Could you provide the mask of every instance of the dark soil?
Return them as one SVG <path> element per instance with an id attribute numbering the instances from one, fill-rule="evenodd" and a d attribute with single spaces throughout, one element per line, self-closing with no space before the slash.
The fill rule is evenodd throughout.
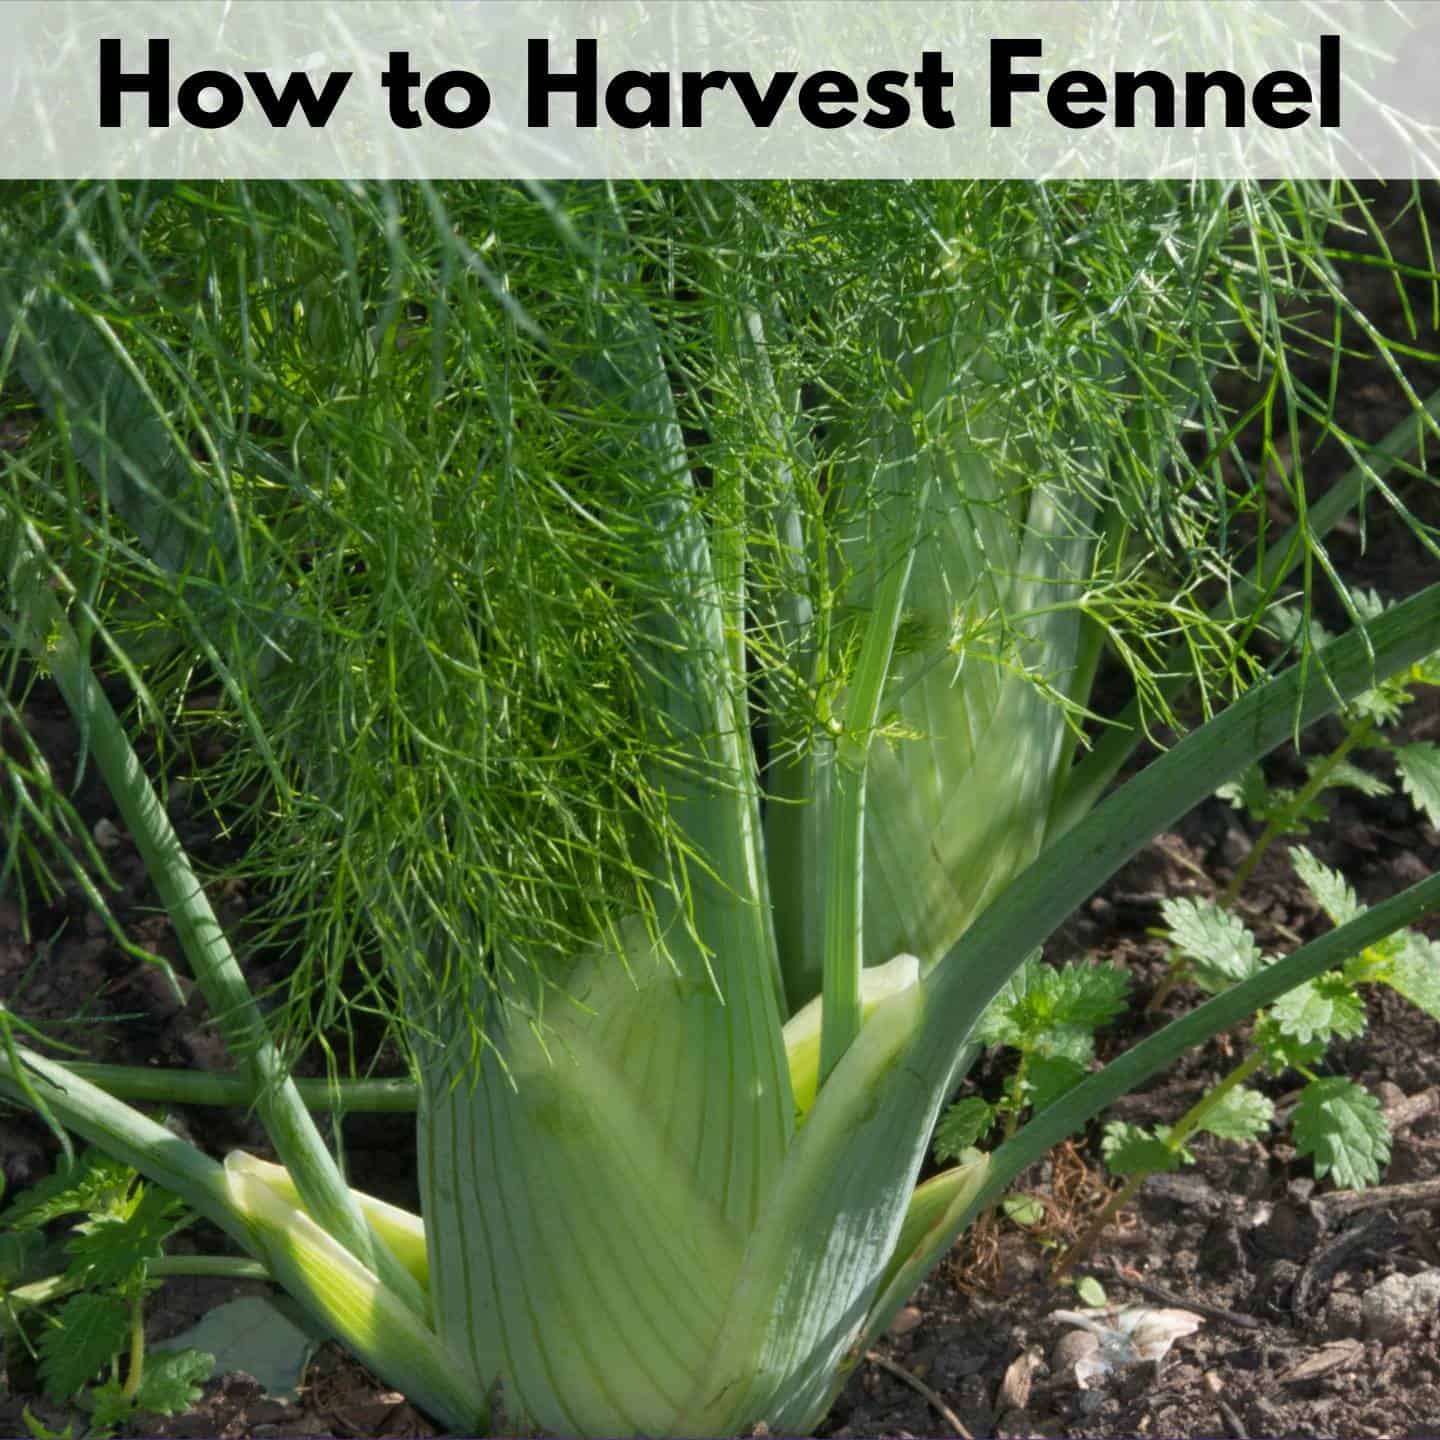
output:
<path id="1" fill-rule="evenodd" d="M 827 1436 L 1428 1436 L 1440 1434 L 1440 1309 L 1433 1304 L 1398 1338 L 1378 1338 L 1362 1314 L 1363 1298 L 1388 1277 L 1440 1272 L 1440 1025 L 1387 993 L 1373 1002 L 1368 1033 L 1331 1049 L 1323 1067 L 1361 1080 L 1392 1118 L 1393 1154 L 1383 1186 L 1357 1198 L 1316 1182 L 1277 1126 L 1266 1144 L 1228 1145 L 1202 1137 L 1195 1167 L 1151 1180 L 1079 1271 L 1099 1278 L 1111 1301 L 1182 1308 L 1204 1319 L 1158 1366 L 1146 1363 L 1079 1388 L 1059 1344 L 1070 1328 L 1050 1318 L 1055 1309 L 1080 1309 L 1073 1290 L 1048 1283 L 1048 1264 L 1109 1193 L 1095 1127 L 1021 1181 L 1045 1200 L 1045 1220 L 1032 1230 L 991 1218 L 974 1228 L 900 1316 L 884 1345 L 858 1370 L 821 1431 Z M 97 1060 L 224 1068 L 223 1051 L 197 1000 L 179 1009 L 155 969 L 120 949 L 76 892 L 23 913 L 14 897 L 0 898 L 0 997 Z M 1154 1018 L 1140 1013 L 1164 971 L 1163 947 L 1151 934 L 1165 896 L 1218 894 L 1255 833 L 1232 808 L 1211 800 L 1144 851 L 1056 937 L 1051 960 L 1093 954 L 1125 962 L 1136 979 L 1134 1011 L 1101 1038 L 1106 1059 L 1194 1000 L 1183 987 Z M 144 1421 L 145 1434 L 177 1436 L 417 1436 L 437 1433 L 425 1418 L 333 1345 L 319 1351 L 296 1404 L 271 1401 L 247 1375 L 217 1376 L 194 1412 Z M 1435 870 L 1440 839 L 1401 796 L 1366 798 L 1346 790 L 1308 844 L 1373 902 Z M 75 796 L 120 885 L 113 912 L 134 940 L 165 956 L 174 943 L 109 798 L 91 773 Z M 1330 545 L 1341 574 L 1394 598 L 1419 588 L 1434 571 L 1406 531 L 1377 504 L 1367 531 L 1352 523 Z M 412 1129 L 404 1117 L 353 1116 L 343 1124 L 346 1159 L 356 1186 L 417 1209 Z M 1325 928 L 1277 846 L 1242 895 L 1241 911 L 1269 952 L 1286 952 Z M 1232 1063 L 1244 1036 L 1222 1037 L 1119 1106 L 1114 1116 L 1148 1124 L 1176 1120 Z M 219 1302 L 265 1289 L 253 1282 L 169 1281 L 149 1304 L 150 1338 L 174 1336 Z M 83 1432 L 85 1417 L 38 1395 L 33 1369 L 13 1345 L 0 1401 L 0 1435 L 25 1435 L 24 1409 L 53 1429 Z M 0 1158 L 9 1194 L 49 1173 L 55 1149 L 45 1129 L 17 1111 L 0 1111 Z M 1345 375 L 1346 424 L 1365 439 L 1379 438 L 1405 411 L 1386 375 Z M 76 771 L 77 737 L 57 696 L 37 685 L 25 719 L 67 784 Z M 187 1110 L 180 1122 L 214 1154 L 236 1147 L 267 1154 L 259 1126 L 233 1111 Z M 174 811 L 183 838 L 211 868 L 223 868 L 224 846 L 187 817 L 182 799 Z M 1431 694 L 1407 711 L 1405 738 L 1438 738 L 1440 701 Z M 243 888 L 216 886 L 211 895 L 227 928 L 241 927 L 250 901 Z M 1348 462 L 1334 445 L 1306 458 L 1313 484 L 1322 486 Z M 215 1252 L 224 1241 L 196 1226 L 174 1248 Z M 1261 1082 L 1282 1112 L 1299 1081 Z M 1276 779 L 1299 773 L 1299 758 L 1285 751 L 1271 760 Z M 1306 743 L 1321 749 L 1339 733 L 1320 727 Z M 1362 297 L 1371 315 L 1386 313 L 1386 295 Z M 1416 387 L 1426 394 L 1440 379 L 1417 368 Z M 1355 285 L 1388 284 L 1357 268 Z M 260 970 L 257 988 L 281 977 Z M 1278 490 L 1275 520 L 1287 520 Z"/>

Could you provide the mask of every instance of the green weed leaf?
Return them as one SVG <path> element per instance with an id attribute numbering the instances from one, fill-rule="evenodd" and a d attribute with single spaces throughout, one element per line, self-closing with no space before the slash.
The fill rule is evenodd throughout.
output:
<path id="1" fill-rule="evenodd" d="M 1024 1228 L 1033 1228 L 1043 1221 L 1045 1213 L 1043 1203 L 1034 1196 L 1022 1193 L 1013 1193 L 1004 1197 L 1001 1202 L 1002 1212 L 1014 1223 Z"/>
<path id="2" fill-rule="evenodd" d="M 1326 772 L 1320 790 L 1341 789 L 1352 789 L 1371 797 L 1385 796 L 1392 793 L 1392 787 L 1378 777 L 1359 767 L 1346 761 L 1342 761 L 1335 764 Z M 1307 770 L 1313 775 L 1315 770 L 1327 763 L 1327 757 L 1321 755 L 1307 764 Z"/>
<path id="3" fill-rule="evenodd" d="M 979 1096 L 962 1098 L 948 1108 L 937 1126 L 933 1143 L 933 1152 L 938 1162 L 959 1160 L 966 1149 L 975 1144 L 994 1124 L 996 1116 L 995 1108 Z"/>
<path id="4" fill-rule="evenodd" d="M 114 1434 L 128 1423 L 135 1410 L 134 1402 L 118 1380 L 110 1380 L 89 1390 L 91 1409 L 90 1436 L 108 1436 Z"/>
<path id="5" fill-rule="evenodd" d="M 1203 988 L 1212 992 L 1220 991 L 1255 974 L 1264 963 L 1259 947 L 1250 931 L 1239 918 L 1208 899 L 1177 898 L 1162 902 L 1162 913 L 1171 942 L 1191 964 L 1195 980 Z"/>
<path id="6" fill-rule="evenodd" d="M 123 1201 L 136 1177 L 135 1170 L 92 1149 L 85 1152 L 70 1171 L 56 1171 L 24 1191 L 0 1214 L 0 1226 L 21 1230 L 39 1229 L 55 1220 L 71 1214 L 91 1214 L 109 1210 Z"/>
<path id="7" fill-rule="evenodd" d="M 1303 607 L 1282 603 L 1273 604 L 1266 613 L 1264 628 L 1282 644 L 1298 649 L 1307 644 L 1313 650 L 1321 650 L 1335 638 L 1320 622 L 1306 616 Z"/>
<path id="8" fill-rule="evenodd" d="M 1393 754 L 1404 790 L 1432 826 L 1440 827 L 1440 747 L 1428 742 L 1415 742 L 1395 748 Z"/>
<path id="9" fill-rule="evenodd" d="M 1350 1037 L 1363 1033 L 1366 1023 L 1364 1004 L 1342 975 L 1328 974 L 1303 984 L 1285 994 L 1270 1007 L 1270 1014 L 1282 1031 L 1304 1044 L 1314 1040 L 1327 1041 L 1334 1036 Z"/>
<path id="10" fill-rule="evenodd" d="M 1194 1157 L 1183 1147 L 1178 1151 L 1170 1148 L 1164 1141 L 1166 1130 L 1163 1126 L 1153 1133 L 1128 1122 L 1113 1122 L 1106 1126 L 1102 1139 L 1102 1150 L 1107 1166 L 1114 1176 L 1124 1177 L 1137 1173 L 1173 1172 Z"/>
<path id="11" fill-rule="evenodd" d="M 986 1045 L 1006 1045 L 1024 1052 L 1066 1058 L 1084 1065 L 1093 1055 L 1092 1031 L 1124 1011 L 1130 979 L 1121 966 L 1110 964 L 1092 966 L 1077 962 L 1058 968 L 1045 964 L 1037 955 L 1026 961 L 1003 987 L 978 1024 L 975 1036 Z"/>
<path id="12" fill-rule="evenodd" d="M 1355 614 L 1362 623 L 1369 623 L 1381 617 L 1391 606 L 1373 587 L 1357 587 L 1350 592 L 1350 598 Z"/>
<path id="13" fill-rule="evenodd" d="M 1250 1141 L 1265 1132 L 1273 1121 L 1274 1105 L 1266 1096 L 1246 1087 L 1237 1087 L 1230 1091 L 1209 1111 L 1201 1122 L 1199 1128 L 1222 1139 L 1237 1142 Z"/>
<path id="14" fill-rule="evenodd" d="M 1397 955 L 1375 977 L 1388 984 L 1413 1004 L 1433 1017 L 1440 1019 L 1440 945 L 1414 932 L 1402 932 L 1403 943 Z"/>
<path id="15" fill-rule="evenodd" d="M 92 1287 L 129 1288 L 150 1262 L 160 1258 L 165 1240 L 190 1219 L 181 1201 L 162 1190 L 147 1186 L 141 1188 L 126 1214 L 103 1214 L 83 1223 L 65 1248 L 73 1258 L 69 1273 L 82 1284 Z"/>
<path id="16" fill-rule="evenodd" d="M 1271 806 L 1270 794 L 1262 769 L 1258 763 L 1249 764 L 1233 779 L 1220 786 L 1215 793 L 1217 797 L 1229 803 L 1233 808 L 1245 811 L 1254 821 L 1261 822 L 1268 818 Z"/>
<path id="17" fill-rule="evenodd" d="M 1339 927 L 1361 914 L 1365 907 L 1360 905 L 1353 890 L 1341 873 L 1322 864 L 1307 847 L 1298 845 L 1292 848 L 1290 856 L 1294 870 L 1312 897 L 1333 924 Z"/>
<path id="18" fill-rule="evenodd" d="M 1367 1089 L 1343 1077 L 1329 1077 L 1311 1082 L 1303 1092 L 1292 1119 L 1292 1132 L 1299 1155 L 1313 1157 L 1317 1179 L 1331 1175 L 1338 1186 L 1360 1189 L 1377 1182 L 1390 1154 L 1389 1132 L 1381 1107 Z"/>
<path id="19" fill-rule="evenodd" d="M 1076 962 L 1051 971 L 1043 988 L 1049 1021 L 1055 1025 L 1081 1027 L 1093 1031 L 1124 1011 L 1130 980 L 1123 967 L 1112 964 L 1089 965 Z"/>
<path id="20" fill-rule="evenodd" d="M 1018 1048 L 1023 1042 L 1024 1034 L 1020 1021 L 1025 998 L 1044 966 L 1038 951 L 1025 959 L 1008 979 L 982 1014 L 975 1028 L 975 1039 L 984 1046 L 1010 1046 Z"/>
<path id="21" fill-rule="evenodd" d="M 153 1353 L 147 1360 L 146 1367 L 135 1397 L 135 1404 L 138 1409 L 168 1415 L 187 1410 L 200 1399 L 204 1382 L 210 1377 L 215 1363 L 212 1355 L 193 1349 Z"/>
<path id="22" fill-rule="evenodd" d="M 1286 1032 L 1272 1014 L 1264 1014 L 1257 1025 L 1254 1034 L 1254 1043 L 1264 1056 L 1267 1068 L 1274 1074 L 1280 1074 L 1292 1068 L 1304 1068 L 1314 1063 L 1324 1054 L 1327 1042 L 1323 1039 L 1310 1038 L 1302 1040 Z"/>
<path id="23" fill-rule="evenodd" d="M 1093 1058 L 1095 1051 L 1094 1036 L 1089 1028 L 1076 1025 L 1057 1025 L 1051 1029 L 1028 1036 L 1025 1052 L 1033 1060 L 1052 1060 L 1073 1070 L 1077 1068 L 1083 1072 Z"/>
<path id="24" fill-rule="evenodd" d="M 39 1375 L 46 1392 L 56 1400 L 69 1399 L 82 1389 L 94 1376 L 128 1342 L 129 1318 L 127 1304 L 115 1295 L 86 1293 L 73 1296 L 61 1307 L 53 1322 L 39 1337 Z"/>

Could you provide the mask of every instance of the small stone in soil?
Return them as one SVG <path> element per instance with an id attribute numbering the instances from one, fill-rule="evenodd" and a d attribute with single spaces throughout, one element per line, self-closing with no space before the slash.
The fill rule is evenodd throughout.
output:
<path id="1" fill-rule="evenodd" d="M 996 1403 L 996 1409 L 1024 1411 L 1028 1403 L 1034 1375 L 1037 1369 L 1044 1369 L 1044 1362 L 1037 1351 L 1026 1349 L 1007 1368 L 1003 1377 Z"/>
<path id="2" fill-rule="evenodd" d="M 1052 1350 L 1051 1367 L 1056 1376 L 1064 1379 L 1072 1384 L 1076 1383 L 1075 1369 L 1080 1362 L 1092 1358 L 1100 1347 L 1098 1337 L 1089 1331 L 1076 1329 L 1066 1332 L 1056 1343 Z"/>
<path id="3" fill-rule="evenodd" d="M 1427 1270 L 1414 1275 L 1392 1274 L 1366 1291 L 1361 1303 L 1364 1333 L 1366 1337 L 1388 1345 L 1404 1342 L 1415 1337 L 1426 1323 L 1440 1315 L 1440 1270 Z"/>

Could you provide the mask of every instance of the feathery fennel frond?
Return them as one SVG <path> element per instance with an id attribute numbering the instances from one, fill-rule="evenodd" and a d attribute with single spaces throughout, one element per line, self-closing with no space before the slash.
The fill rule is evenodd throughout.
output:
<path id="1" fill-rule="evenodd" d="M 48 420 L 9 490 L 90 601 L 110 655 L 145 654 L 146 716 L 181 739 L 196 728 L 182 697 L 219 689 L 205 720 L 244 741 L 188 771 L 254 840 L 245 862 L 266 898 L 260 932 L 293 949 L 292 1029 L 339 1017 L 339 978 L 358 967 L 376 1005 L 405 1010 L 414 990 L 482 1011 L 488 995 L 544 992 L 628 913 L 657 933 L 656 882 L 685 898 L 710 861 L 675 831 L 663 774 L 664 728 L 635 726 L 648 705 L 643 618 L 677 577 L 656 575 L 641 472 L 656 419 L 596 370 L 595 336 L 653 324 L 693 509 L 724 576 L 730 685 L 759 726 L 772 886 L 811 887 L 826 809 L 801 776 L 825 771 L 861 646 L 854 622 L 881 577 L 865 541 L 903 463 L 932 486 L 875 744 L 867 842 L 866 963 L 905 949 L 933 960 L 1046 836 L 1045 813 L 1076 744 L 1076 714 L 1102 646 L 1132 671 L 1150 723 L 1171 719 L 1175 634 L 1189 637 L 1180 667 L 1210 711 L 1250 677 L 1240 646 L 1203 613 L 1242 567 L 1241 537 L 1265 537 L 1264 474 L 1244 469 L 1220 380 L 1241 364 L 1273 374 L 1266 437 L 1318 423 L 1365 464 L 1297 362 L 1334 324 L 1397 369 L 1418 347 L 1358 323 L 1318 231 L 1364 228 L 1366 211 L 1343 186 L 955 183 L 678 186 L 455 187 L 102 185 L 39 189 L 5 221 L 11 253 L 25 257 L 3 300 L 12 361 L 47 395 Z M 88 421 L 52 343 L 60 333 L 110 360 L 109 404 L 129 438 Z M 946 803 L 950 766 L 1026 792 L 1001 841 L 972 822 L 990 803 L 978 791 Z M 814 992 L 820 930 L 783 921 L 779 942 L 792 1004 Z M 1292 443 L 1282 480 L 1304 513 L 1304 454 Z M 1301 530 L 1304 564 L 1335 577 L 1321 536 Z M 937 839 L 941 876 L 909 862 L 919 835 Z M 1377 481 L 1426 544 L 1434 542 L 1390 481 Z M 45 447 L 54 425 L 86 469 Z"/>

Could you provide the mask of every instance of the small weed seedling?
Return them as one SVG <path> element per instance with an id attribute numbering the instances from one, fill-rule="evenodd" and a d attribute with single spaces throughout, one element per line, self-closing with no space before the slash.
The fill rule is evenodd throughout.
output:
<path id="1" fill-rule="evenodd" d="M 90 1412 L 89 1436 L 104 1437 L 123 1429 L 137 1411 L 174 1414 L 193 1406 L 213 1366 L 213 1357 L 188 1349 L 147 1356 L 144 1341 L 144 1301 L 160 1282 L 154 1272 L 166 1240 L 194 1219 L 177 1198 L 140 1180 L 135 1170 L 92 1151 L 21 1194 L 0 1214 L 0 1237 L 9 1242 L 19 1271 L 32 1268 L 41 1232 L 53 1222 L 76 1216 L 60 1250 L 65 1267 L 42 1279 L 14 1285 L 15 1275 L 0 1276 L 0 1332 L 12 1343 L 32 1346 L 44 1390 L 53 1400 L 76 1402 Z M 31 1419 L 34 1433 L 49 1433 Z"/>
<path id="2" fill-rule="evenodd" d="M 1086 1076 L 1095 1052 L 1094 1032 L 1124 1011 L 1131 980 L 1121 965 L 1070 963 L 1059 969 L 1044 962 L 1037 951 L 1007 982 L 978 1023 L 974 1039 L 984 1045 L 1016 1050 L 1019 1059 L 995 1102 L 976 1096 L 965 1097 L 948 1107 L 937 1127 L 932 1147 L 938 1163 L 976 1159 L 978 1143 L 998 1127 L 1005 1140 L 1014 1134 L 1023 1115 L 1041 1113 Z M 1001 1205 L 1007 1216 L 1021 1226 L 1034 1227 L 1043 1209 L 1034 1197 L 1018 1193 L 1006 1196 Z"/>
<path id="3" fill-rule="evenodd" d="M 1389 1132 L 1380 1106 L 1365 1088 L 1344 1076 L 1322 1076 L 1316 1070 L 1331 1040 L 1362 1034 L 1368 1021 L 1360 987 L 1384 983 L 1433 1016 L 1440 1017 L 1440 947 L 1415 931 L 1401 930 L 1361 952 L 1341 968 L 1297 987 L 1260 1014 L 1245 1056 L 1174 1125 L 1150 1128 L 1114 1121 L 1105 1128 L 1102 1145 L 1108 1168 L 1125 1182 L 1055 1266 L 1057 1277 L 1079 1260 L 1151 1173 L 1175 1170 L 1194 1159 L 1186 1143 L 1201 1131 L 1235 1143 L 1254 1139 L 1268 1129 L 1275 1117 L 1272 1101 L 1245 1083 L 1261 1072 L 1297 1071 L 1307 1081 L 1288 1121 L 1298 1155 L 1312 1157 L 1316 1177 L 1358 1190 L 1376 1182 L 1390 1154 Z M 1162 906 L 1169 941 L 1183 957 L 1189 977 L 1204 991 L 1215 994 L 1249 978 L 1271 962 L 1241 919 L 1211 900 L 1169 899 Z M 1306 847 L 1296 845 L 1291 854 L 1297 874 L 1332 924 L 1342 925 L 1364 911 L 1342 875 L 1320 863 Z"/>

